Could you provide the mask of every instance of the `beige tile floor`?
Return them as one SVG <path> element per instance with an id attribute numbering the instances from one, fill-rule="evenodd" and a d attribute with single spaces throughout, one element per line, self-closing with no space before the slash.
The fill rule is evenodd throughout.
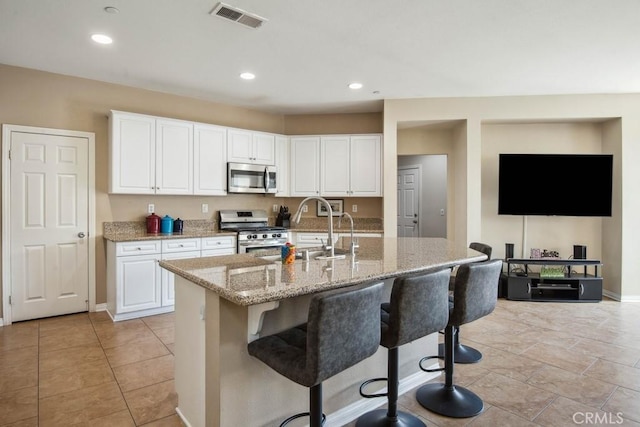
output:
<path id="1" fill-rule="evenodd" d="M 439 416 L 419 407 L 411 390 L 400 398 L 401 409 L 417 415 L 429 426 L 515 426 L 640 425 L 640 303 L 622 303 L 606 300 L 600 303 L 531 303 L 500 300 L 494 314 L 462 327 L 462 341 L 481 350 L 484 356 L 481 362 L 471 365 L 455 365 L 455 382 L 476 392 L 485 402 L 485 412 L 473 418 L 453 419 Z M 169 314 L 113 323 L 104 312 L 79 314 L 18 323 L 0 329 L 0 426 L 182 426 L 174 410 L 177 401 L 173 380 L 174 316 Z"/>

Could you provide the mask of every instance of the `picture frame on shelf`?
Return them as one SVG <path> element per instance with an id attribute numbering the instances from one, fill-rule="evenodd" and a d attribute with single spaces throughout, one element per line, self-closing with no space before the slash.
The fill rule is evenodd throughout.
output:
<path id="1" fill-rule="evenodd" d="M 326 199 L 329 203 L 331 207 L 334 216 L 340 216 L 344 211 L 344 199 Z M 321 201 L 317 201 L 317 216 L 319 217 L 328 216 L 328 212 L 325 205 Z"/>

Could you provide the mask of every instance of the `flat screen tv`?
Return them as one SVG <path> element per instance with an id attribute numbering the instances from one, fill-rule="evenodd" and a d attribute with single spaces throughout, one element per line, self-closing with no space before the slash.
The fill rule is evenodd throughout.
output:
<path id="1" fill-rule="evenodd" d="M 613 155 L 550 154 L 499 154 L 499 181 L 498 214 L 517 215 L 579 216 L 611 216 Z"/>

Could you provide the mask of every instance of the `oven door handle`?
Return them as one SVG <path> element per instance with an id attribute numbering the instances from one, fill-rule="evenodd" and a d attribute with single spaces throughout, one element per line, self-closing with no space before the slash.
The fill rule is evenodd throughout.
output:
<path id="1" fill-rule="evenodd" d="M 254 247 L 258 248 L 264 246 L 271 246 L 278 245 L 283 246 L 287 243 L 280 240 L 263 240 L 258 244 L 254 244 L 253 241 L 251 243 L 247 242 L 245 243 L 241 243 L 241 246 L 245 246 Z"/>

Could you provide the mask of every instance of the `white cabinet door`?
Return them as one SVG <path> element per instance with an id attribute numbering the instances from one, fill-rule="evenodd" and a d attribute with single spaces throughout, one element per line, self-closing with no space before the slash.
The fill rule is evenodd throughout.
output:
<path id="1" fill-rule="evenodd" d="M 253 155 L 252 144 L 252 132 L 238 129 L 228 129 L 228 146 L 227 150 L 229 162 L 250 163 L 252 162 Z"/>
<path id="2" fill-rule="evenodd" d="M 174 284 L 175 278 L 175 274 L 165 269 L 162 269 L 161 274 L 161 306 L 173 306 L 175 303 L 175 288 Z M 202 252 L 198 251 L 175 252 L 167 253 L 163 253 L 161 259 L 164 260 L 169 260 L 193 258 L 200 258 Z M 199 243 L 201 239 L 197 239 Z"/>
<path id="3" fill-rule="evenodd" d="M 226 195 L 227 181 L 227 129 L 223 127 L 200 124 L 194 124 L 194 194 L 199 195 Z"/>
<path id="4" fill-rule="evenodd" d="M 325 136 L 321 137 L 321 151 L 320 174 L 321 179 L 320 188 L 321 195 L 326 196 L 350 196 L 350 139 L 349 135 L 337 135 L 335 136 Z"/>
<path id="5" fill-rule="evenodd" d="M 148 309 L 156 308 L 161 306 L 161 273 L 158 261 L 160 254 L 154 254 L 152 255 L 145 255 L 118 257 L 116 263 L 116 286 L 117 290 L 116 295 L 117 305 L 116 309 L 117 313 L 124 313 Z"/>
<path id="6" fill-rule="evenodd" d="M 381 150 L 381 135 L 353 135 L 350 139 L 350 196 L 382 196 L 382 191 L 381 180 L 382 175 Z"/>
<path id="7" fill-rule="evenodd" d="M 176 195 L 193 194 L 193 123 L 166 119 L 156 119 L 156 193 Z"/>
<path id="8" fill-rule="evenodd" d="M 294 197 L 299 196 L 314 196 L 319 195 L 320 143 L 320 137 L 316 136 L 310 136 L 308 137 L 291 137 L 290 142 L 290 195 Z"/>
<path id="9" fill-rule="evenodd" d="M 271 165 L 275 165 L 275 135 L 271 134 L 256 132 L 252 132 L 252 139 L 253 162 L 258 164 Z"/>
<path id="10" fill-rule="evenodd" d="M 284 197 L 288 197 L 290 193 L 289 188 L 289 137 L 279 135 L 275 137 L 276 149 L 276 157 L 275 164 L 277 172 L 277 189 L 276 196 Z"/>
<path id="11" fill-rule="evenodd" d="M 238 129 L 228 129 L 228 147 L 227 149 L 229 162 L 248 163 L 255 164 L 274 165 L 275 161 L 275 135 L 266 133 L 256 132 Z"/>
<path id="12" fill-rule="evenodd" d="M 110 117 L 110 169 L 109 192 L 124 194 L 154 194 L 156 185 L 155 179 L 156 173 L 155 149 L 156 137 L 155 118 L 150 116 L 112 111 Z"/>

